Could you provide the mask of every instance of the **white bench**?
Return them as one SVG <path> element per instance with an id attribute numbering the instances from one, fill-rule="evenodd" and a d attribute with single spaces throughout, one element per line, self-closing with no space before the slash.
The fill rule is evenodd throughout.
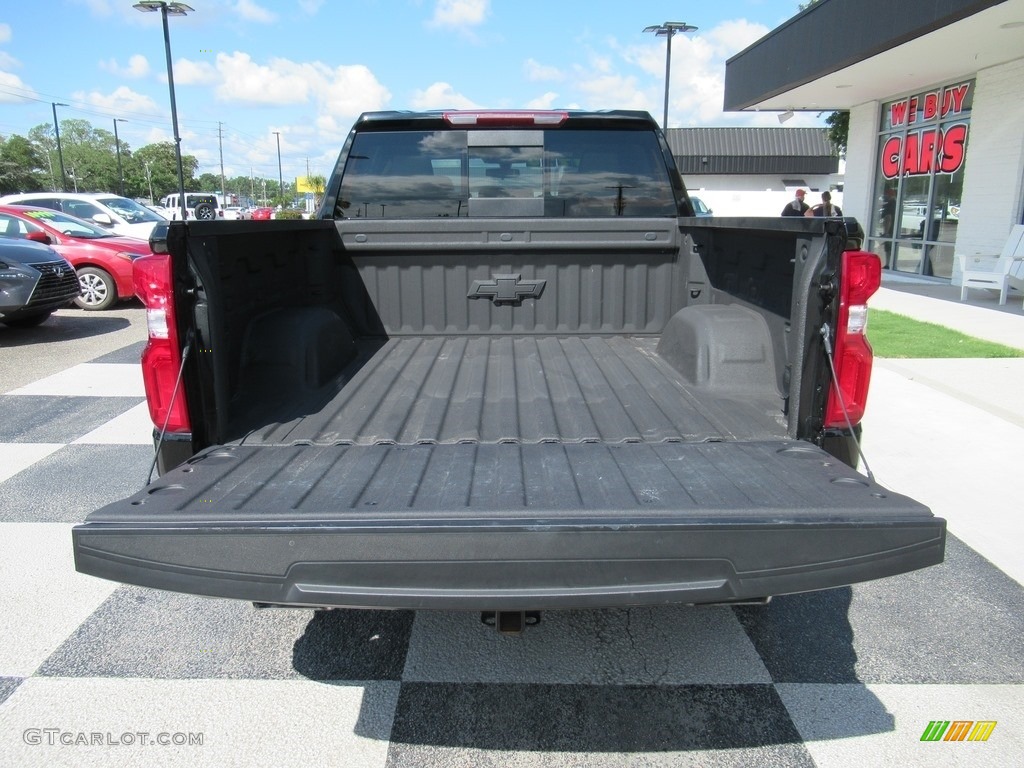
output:
<path id="1" fill-rule="evenodd" d="M 962 273 L 961 295 L 960 300 L 966 301 L 968 289 L 973 288 L 996 290 L 1000 292 L 999 305 L 1005 305 L 1009 286 L 1020 287 L 1024 286 L 1024 225 L 1014 225 L 1002 252 L 998 257 L 977 255 L 957 255 Z"/>

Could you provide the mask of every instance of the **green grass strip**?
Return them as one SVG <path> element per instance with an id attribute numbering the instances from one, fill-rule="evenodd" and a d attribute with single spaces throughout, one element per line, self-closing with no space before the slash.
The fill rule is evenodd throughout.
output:
<path id="1" fill-rule="evenodd" d="M 1024 350 L 976 338 L 937 324 L 918 321 L 902 315 L 878 309 L 869 309 L 867 335 L 876 356 L 884 358 L 1015 358 L 1024 357 Z"/>

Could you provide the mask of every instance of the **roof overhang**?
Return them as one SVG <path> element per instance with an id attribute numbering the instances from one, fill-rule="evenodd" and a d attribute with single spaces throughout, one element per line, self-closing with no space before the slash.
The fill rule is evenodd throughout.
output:
<path id="1" fill-rule="evenodd" d="M 1024 56 L 1024 0 L 856 0 L 821 0 L 727 61 L 726 68 L 724 110 L 729 111 L 815 111 L 844 109 L 938 85 Z"/>

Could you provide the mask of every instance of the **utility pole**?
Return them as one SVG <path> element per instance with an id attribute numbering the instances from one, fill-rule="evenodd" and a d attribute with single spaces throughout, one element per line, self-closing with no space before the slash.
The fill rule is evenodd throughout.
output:
<path id="1" fill-rule="evenodd" d="M 153 194 L 150 164 L 149 160 L 144 162 L 147 179 L 149 191 L 150 200 L 152 204 L 157 204 Z"/>
<path id="2" fill-rule="evenodd" d="M 221 191 L 223 200 L 222 204 L 225 208 L 227 205 L 227 192 L 224 171 L 222 136 L 221 122 L 218 120 L 218 136 L 220 159 Z"/>
<path id="3" fill-rule="evenodd" d="M 279 171 L 279 193 L 281 197 L 281 204 L 284 209 L 284 194 L 280 147 L 280 132 L 274 131 L 277 138 L 277 148 Z"/>
<path id="4" fill-rule="evenodd" d="M 51 182 L 52 191 L 54 192 L 58 191 L 56 185 L 56 180 L 54 174 L 52 159 L 52 155 L 51 151 L 47 146 L 46 151 Z"/>
<path id="5" fill-rule="evenodd" d="M 56 106 L 68 106 L 68 104 L 62 103 L 52 103 L 54 126 L 59 160 L 61 173 L 61 182 L 60 191 L 67 192 L 67 177 L 64 164 L 56 110 Z"/>
<path id="6" fill-rule="evenodd" d="M 118 171 L 119 195 L 123 197 L 124 195 L 124 183 L 118 133 L 117 127 L 117 123 L 125 121 L 125 119 L 113 118 L 116 151 Z"/>

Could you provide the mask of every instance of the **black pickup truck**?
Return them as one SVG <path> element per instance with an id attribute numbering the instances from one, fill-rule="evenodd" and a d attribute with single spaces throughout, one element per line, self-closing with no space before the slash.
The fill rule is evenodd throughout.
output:
<path id="1" fill-rule="evenodd" d="M 466 609 L 512 612 L 560 608 L 755 601 L 774 595 L 847 585 L 942 562 L 946 523 L 916 501 L 889 491 L 851 468 L 873 360 L 864 333 L 867 300 L 880 284 L 880 261 L 859 248 L 860 229 L 853 219 L 696 218 L 662 132 L 646 112 L 454 112 L 364 114 L 344 144 L 316 221 L 171 223 L 163 254 L 136 261 L 137 289 L 147 305 L 150 339 L 142 361 L 162 476 L 134 496 L 94 512 L 73 533 L 77 570 L 109 579 L 171 590 L 288 606 Z"/>

